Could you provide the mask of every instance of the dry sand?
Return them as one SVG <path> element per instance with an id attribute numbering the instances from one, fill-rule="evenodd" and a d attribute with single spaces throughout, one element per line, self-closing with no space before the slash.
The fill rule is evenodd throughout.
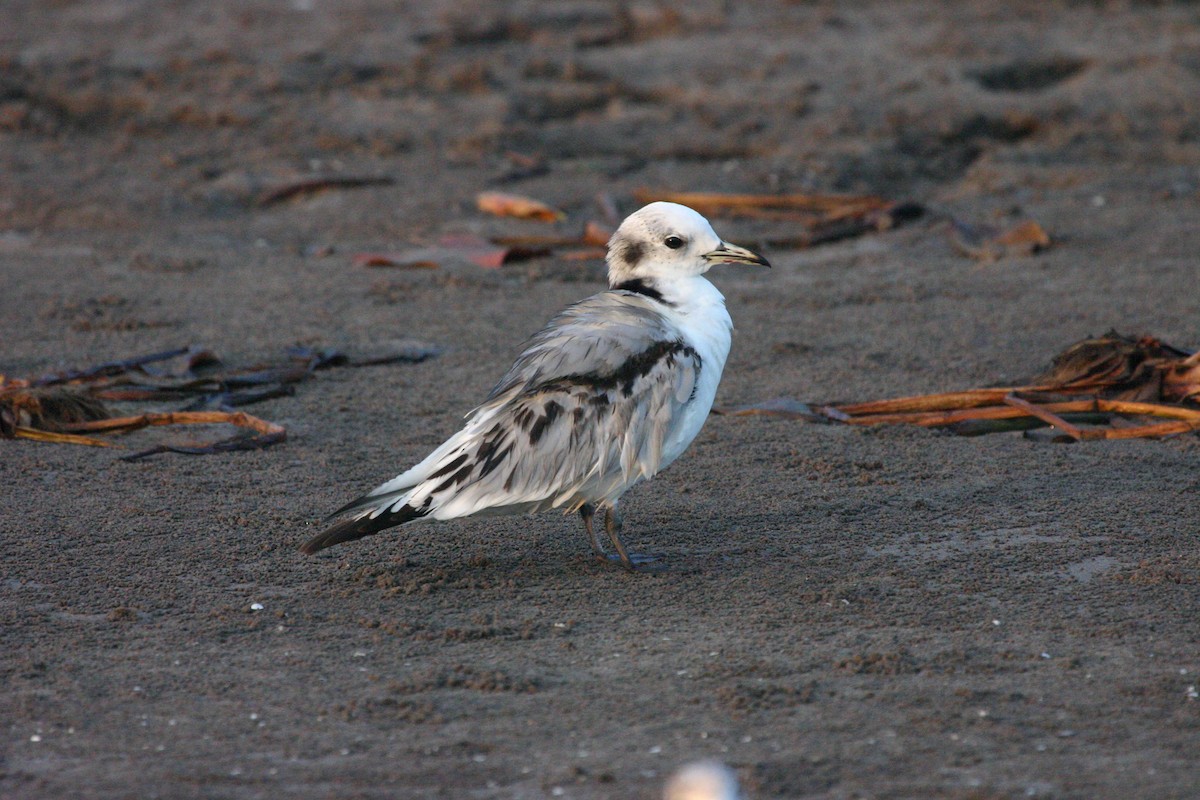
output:
<path id="1" fill-rule="evenodd" d="M 1186 798 L 1200 795 L 1200 577 L 1198 439 L 1052 445 L 1005 434 L 972 440 L 911 429 L 860 430 L 765 418 L 713 417 L 686 457 L 626 501 L 629 545 L 668 556 L 666 575 L 632 575 L 591 562 L 578 521 L 558 516 L 469 520 L 379 537 L 308 559 L 295 551 L 327 512 L 426 454 L 488 390 L 531 332 L 563 305 L 603 287 L 601 265 L 540 259 L 493 272 L 450 263 L 433 272 L 353 267 L 352 253 L 430 242 L 446 232 L 542 233 L 554 227 L 481 216 L 471 198 L 485 187 L 526 192 L 566 210 L 565 233 L 598 216 L 593 196 L 609 191 L 628 213 L 634 187 L 736 191 L 867 191 L 926 203 L 934 212 L 912 226 L 809 250 L 769 250 L 773 271 L 714 270 L 739 330 L 717 401 L 860 400 L 1027 378 L 1067 343 L 1112 327 L 1196 348 L 1200 200 L 1200 7 L 1182 3 L 865 3 L 691 4 L 681 13 L 598 2 L 493 4 L 347 2 L 9 2 L 0 14 L 0 373 L 30 375 L 189 344 L 204 344 L 236 364 L 271 358 L 293 343 L 372 350 L 411 337 L 446 348 L 428 363 L 322 372 L 291 396 L 247 409 L 288 427 L 289 441 L 266 451 L 121 463 L 110 450 L 0 442 L 0 794 L 4 797 L 653 798 L 678 763 L 712 757 L 732 765 L 752 798 Z M 979 264 L 955 252 L 945 237 L 945 214 L 978 222 L 1038 219 L 1057 244 L 1036 257 Z M 255 193 L 288 180 L 325 173 L 391 175 L 394 185 L 322 193 L 258 209 Z M 549 173 L 504 181 L 511 151 L 544 156 Z M 714 219 L 725 238 L 755 246 L 763 225 Z"/>

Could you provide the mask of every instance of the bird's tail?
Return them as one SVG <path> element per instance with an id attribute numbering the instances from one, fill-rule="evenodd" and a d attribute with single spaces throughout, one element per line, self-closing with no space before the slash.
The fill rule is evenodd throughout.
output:
<path id="1" fill-rule="evenodd" d="M 299 550 L 307 555 L 334 545 L 356 540 L 430 515 L 435 512 L 433 494 L 446 487 L 446 483 L 421 491 L 421 484 L 429 478 L 442 478 L 466 464 L 466 473 L 455 473 L 455 482 L 473 469 L 464 450 L 471 442 L 471 436 L 478 425 L 487 420 L 485 416 L 448 440 L 417 465 L 335 511 L 326 520 L 352 514 L 304 543 Z M 415 493 L 419 496 L 416 501 L 412 499 Z"/>
<path id="2" fill-rule="evenodd" d="M 373 516 L 367 512 L 335 524 L 303 544 L 300 549 L 302 553 L 311 554 L 332 546 L 366 537 L 387 529 L 424 517 L 429 513 L 428 507 L 416 508 L 406 504 L 395 510 Z"/>

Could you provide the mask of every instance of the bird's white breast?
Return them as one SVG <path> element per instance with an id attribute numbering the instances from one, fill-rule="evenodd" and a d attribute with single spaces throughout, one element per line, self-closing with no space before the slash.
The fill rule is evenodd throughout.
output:
<path id="1" fill-rule="evenodd" d="M 702 360 L 701 369 L 692 400 L 682 409 L 679 420 L 664 443 L 663 458 L 660 469 L 666 467 L 685 451 L 704 425 L 711 409 L 731 345 L 732 321 L 725 306 L 723 295 L 708 281 L 700 276 L 672 285 L 668 298 L 672 303 L 663 314 L 678 328 L 685 343 L 695 349 Z"/>

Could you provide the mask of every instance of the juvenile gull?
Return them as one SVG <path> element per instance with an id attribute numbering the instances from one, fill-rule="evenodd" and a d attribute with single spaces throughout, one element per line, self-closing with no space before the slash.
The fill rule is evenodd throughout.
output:
<path id="1" fill-rule="evenodd" d="M 757 253 L 720 240 L 704 217 L 686 206 L 656 201 L 627 217 L 609 241 L 607 258 L 610 289 L 568 307 L 531 338 L 514 364 L 481 404 L 468 414 L 466 425 L 420 463 L 335 512 L 330 518 L 349 515 L 301 546 L 306 554 L 422 519 L 444 520 L 476 514 L 525 513 L 557 508 L 580 513 L 593 551 L 601 558 L 619 561 L 628 569 L 652 559 L 628 553 L 620 537 L 622 524 L 617 501 L 626 490 L 669 466 L 691 444 L 709 414 L 731 343 L 732 323 L 720 292 L 702 275 L 717 263 L 770 264 Z M 597 539 L 592 517 L 603 509 L 605 529 L 616 555 L 607 554 Z"/>

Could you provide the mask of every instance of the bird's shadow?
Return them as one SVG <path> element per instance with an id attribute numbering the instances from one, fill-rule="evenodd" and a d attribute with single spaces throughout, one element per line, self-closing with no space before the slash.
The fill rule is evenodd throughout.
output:
<path id="1" fill-rule="evenodd" d="M 379 589 L 392 596 L 401 596 L 459 590 L 495 590 L 568 583 L 582 580 L 624 582 L 710 573 L 721 568 L 719 556 L 707 555 L 695 559 L 682 552 L 665 553 L 657 560 L 631 571 L 625 568 L 619 561 L 603 560 L 588 551 L 586 545 L 578 552 L 572 553 L 536 546 L 509 548 L 506 552 L 494 553 L 480 548 L 447 556 L 440 553 L 421 553 L 418 545 L 407 552 L 380 560 L 367 554 L 342 561 L 347 582 L 365 587 Z"/>

